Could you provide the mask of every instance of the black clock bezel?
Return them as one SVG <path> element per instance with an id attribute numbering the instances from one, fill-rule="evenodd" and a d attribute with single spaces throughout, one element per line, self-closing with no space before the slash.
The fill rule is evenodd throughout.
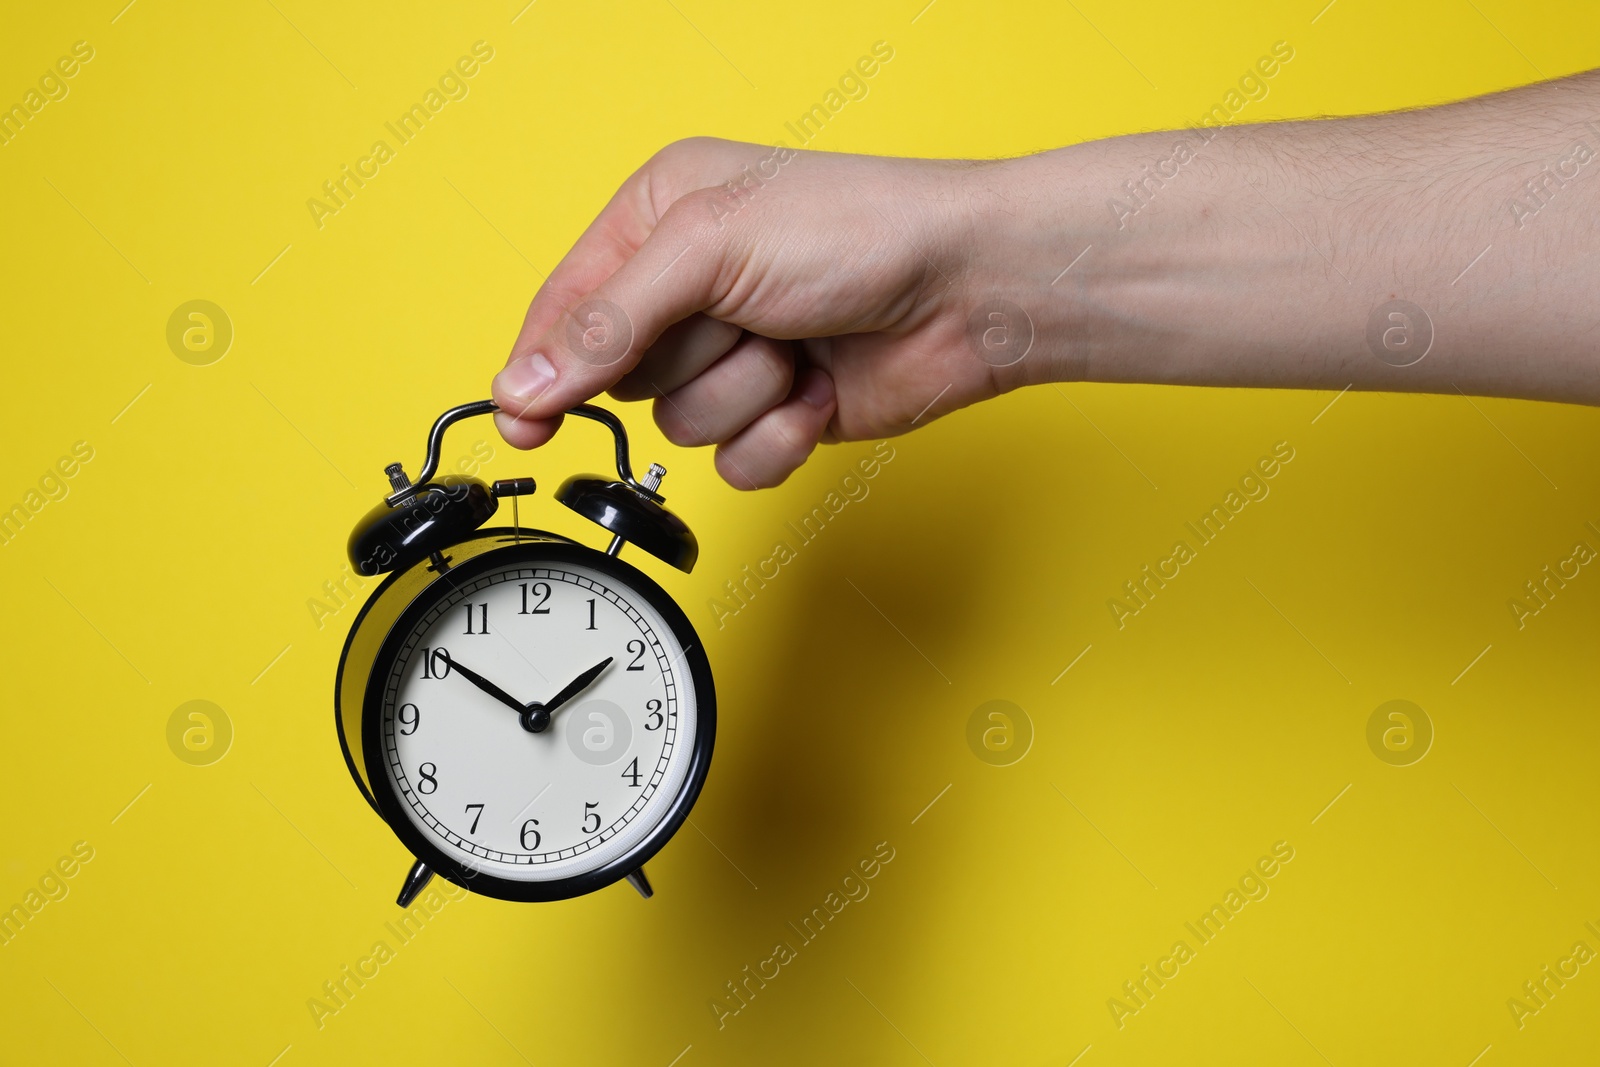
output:
<path id="1" fill-rule="evenodd" d="M 446 570 L 424 587 L 398 617 L 374 658 L 364 698 L 361 744 L 371 795 L 380 816 L 411 853 L 448 881 L 481 895 L 517 902 L 549 902 L 583 895 L 620 881 L 651 859 L 672 838 L 689 815 L 707 777 L 715 737 L 716 701 L 709 661 L 695 629 L 677 603 L 652 578 L 625 561 L 564 539 L 513 542 L 488 550 Z M 398 649 L 443 593 L 486 573 L 515 566 L 558 566 L 564 562 L 594 568 L 655 609 L 678 640 L 695 691 L 696 735 L 684 784 L 650 834 L 627 853 L 594 870 L 565 878 L 542 881 L 513 880 L 474 870 L 444 852 L 410 822 L 383 758 L 381 731 L 383 697 Z M 539 531 L 522 531 L 523 536 L 550 537 Z M 514 532 L 487 530 L 478 534 L 504 533 L 509 539 Z"/>

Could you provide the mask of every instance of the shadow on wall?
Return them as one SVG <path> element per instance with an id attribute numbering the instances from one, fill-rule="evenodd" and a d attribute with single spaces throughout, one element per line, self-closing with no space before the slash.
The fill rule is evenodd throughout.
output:
<path id="1" fill-rule="evenodd" d="M 1004 499 L 1018 499 L 1031 474 L 1018 468 L 1002 475 L 974 464 L 947 461 L 970 448 L 971 423 L 921 432 L 916 439 L 891 441 L 894 453 L 866 499 L 853 503 L 715 636 L 714 624 L 706 632 L 722 658 L 743 657 L 720 689 L 719 758 L 695 819 L 761 886 L 740 917 L 708 899 L 699 926 L 721 943 L 704 951 L 743 961 L 810 911 L 877 842 L 904 843 L 910 812 L 883 795 L 896 779 L 915 777 L 928 752 L 964 745 L 962 728 L 973 688 L 958 676 L 962 649 L 980 636 L 971 632 L 986 585 L 965 561 L 992 559 L 1015 534 L 1010 516 L 972 524 L 970 502 L 1001 487 Z M 777 515 L 800 514 L 833 485 L 822 481 L 772 509 Z M 870 442 L 822 452 L 816 459 L 843 470 L 851 457 L 872 454 Z"/>

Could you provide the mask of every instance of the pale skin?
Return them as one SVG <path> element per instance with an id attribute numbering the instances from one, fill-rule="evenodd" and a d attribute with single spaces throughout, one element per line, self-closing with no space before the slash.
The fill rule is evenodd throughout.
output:
<path id="1" fill-rule="evenodd" d="M 556 432 L 562 411 L 606 391 L 619 400 L 654 398 L 654 419 L 677 445 L 715 445 L 717 471 L 740 490 L 779 485 L 822 442 L 889 437 L 1023 385 L 1071 381 L 1432 392 L 1600 404 L 1600 71 L 1434 108 L 1376 116 L 1130 135 L 1001 162 L 939 161 L 803 152 L 706 138 L 670 144 L 629 178 L 539 289 L 494 390 L 500 431 L 513 446 L 535 448 Z M 1424 309 L 1428 325 L 1377 315 L 1387 359 L 1367 339 L 1376 308 L 1396 299 Z M 1031 324 L 1032 346 L 1011 361 Z M 1405 363 L 1432 334 L 1425 357 Z"/>

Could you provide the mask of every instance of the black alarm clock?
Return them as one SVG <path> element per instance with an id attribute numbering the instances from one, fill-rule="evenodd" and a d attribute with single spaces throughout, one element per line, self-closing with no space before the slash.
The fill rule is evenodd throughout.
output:
<path id="1" fill-rule="evenodd" d="M 551 532 L 523 528 L 516 516 L 517 499 L 536 490 L 532 477 L 487 483 L 464 476 L 436 476 L 444 432 L 453 422 L 499 410 L 491 400 L 449 409 L 431 427 L 424 464 L 414 484 L 398 463 L 387 467 L 392 492 L 357 524 L 347 544 L 352 565 L 361 575 L 388 575 L 361 609 L 346 640 L 335 685 L 336 725 L 345 760 L 360 793 L 416 859 L 397 897 L 407 907 L 435 873 L 473 892 L 513 901 L 551 901 L 588 893 L 625 878 L 646 898 L 653 893 L 643 867 L 685 821 L 708 775 L 715 731 L 715 697 L 708 657 L 685 613 L 654 580 L 618 557 L 623 545 L 631 544 L 688 573 L 699 550 L 689 527 L 664 507 L 659 488 L 666 469 L 654 463 L 641 481 L 632 474 L 625 428 L 612 412 L 585 404 L 567 413 L 602 423 L 614 436 L 616 479 L 580 474 L 564 481 L 554 498 L 612 535 L 604 552 Z M 486 527 L 503 497 L 513 502 L 511 527 Z"/>

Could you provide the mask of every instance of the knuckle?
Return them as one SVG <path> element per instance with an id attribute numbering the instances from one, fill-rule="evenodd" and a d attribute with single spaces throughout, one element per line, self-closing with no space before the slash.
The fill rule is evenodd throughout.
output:
<path id="1" fill-rule="evenodd" d="M 652 394 L 650 389 L 643 383 L 630 374 L 625 376 L 610 387 L 606 392 L 609 397 L 620 402 L 631 402 L 641 400 Z"/>
<path id="2" fill-rule="evenodd" d="M 677 139 L 663 146 L 656 154 L 655 159 L 668 164 L 680 164 L 688 162 L 698 162 L 719 153 L 732 142 L 722 138 L 704 135 L 698 135 Z"/>
<path id="3" fill-rule="evenodd" d="M 679 197 L 661 218 L 663 223 L 684 228 L 684 235 L 696 241 L 703 241 L 724 247 L 753 245 L 758 234 L 771 230 L 783 217 L 774 213 L 775 203 L 772 199 L 753 196 L 749 190 L 730 180 L 692 190 Z"/>
<path id="4" fill-rule="evenodd" d="M 755 362 L 763 387 L 759 391 L 776 401 L 785 397 L 793 386 L 795 371 L 794 361 L 778 344 L 760 344 Z"/>
<path id="5" fill-rule="evenodd" d="M 720 170 L 719 161 L 728 156 L 738 142 L 707 136 L 694 136 L 673 141 L 660 148 L 635 174 L 635 180 L 653 209 L 654 217 L 660 218 L 684 192 L 694 190 L 715 179 Z"/>
<path id="6" fill-rule="evenodd" d="M 711 186 L 694 190 L 681 196 L 670 205 L 662 217 L 658 229 L 665 228 L 677 238 L 694 243 L 724 240 L 730 227 L 738 223 L 741 217 L 739 197 L 731 186 Z"/>
<path id="7" fill-rule="evenodd" d="M 654 418 L 663 435 L 671 443 L 680 447 L 696 447 L 711 443 L 682 412 L 665 397 L 660 397 L 655 402 L 653 412 Z"/>
<path id="8" fill-rule="evenodd" d="M 747 468 L 736 461 L 727 446 L 719 446 L 715 453 L 715 465 L 722 478 L 732 487 L 741 491 L 752 491 L 765 488 L 771 488 L 782 482 L 783 476 L 774 481 L 767 477 L 755 477 Z"/>
<path id="9" fill-rule="evenodd" d="M 779 418 L 774 420 L 769 430 L 773 443 L 775 453 L 781 457 L 792 466 L 796 466 L 808 456 L 814 447 L 815 439 L 807 427 L 794 418 Z"/>

